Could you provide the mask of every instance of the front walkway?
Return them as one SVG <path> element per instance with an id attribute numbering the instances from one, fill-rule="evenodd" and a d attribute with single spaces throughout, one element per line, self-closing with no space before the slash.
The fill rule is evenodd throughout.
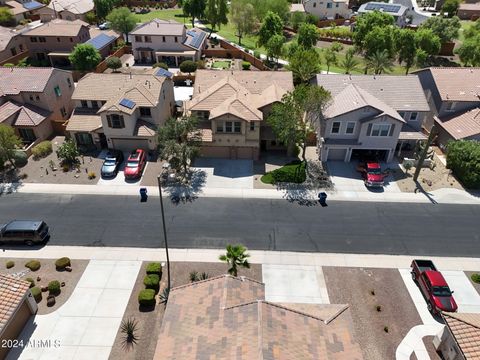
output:
<path id="1" fill-rule="evenodd" d="M 108 360 L 113 344 L 141 265 L 141 261 L 95 260 L 91 260 L 84 272 L 71 296 L 63 306 L 53 313 L 46 315 L 37 315 L 31 318 L 18 338 L 31 346 L 12 349 L 6 360 L 24 359 L 47 360 L 88 360 L 92 359 L 101 360 Z M 51 340 L 50 346 L 39 346 L 40 341 Z M 34 251 L 31 255 L 37 255 Z"/>

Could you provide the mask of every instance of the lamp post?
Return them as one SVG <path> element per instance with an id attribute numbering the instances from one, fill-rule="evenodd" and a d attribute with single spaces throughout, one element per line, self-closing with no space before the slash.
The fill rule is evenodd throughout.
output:
<path id="1" fill-rule="evenodd" d="M 168 291 L 172 290 L 171 289 L 170 264 L 169 259 L 169 255 L 167 237 L 165 220 L 162 194 L 161 185 L 161 178 L 159 174 L 157 177 L 159 192 L 160 203 L 161 209 L 162 221 L 165 244 L 165 245 L 167 264 L 167 270 L 168 276 L 167 280 L 168 284 Z"/>

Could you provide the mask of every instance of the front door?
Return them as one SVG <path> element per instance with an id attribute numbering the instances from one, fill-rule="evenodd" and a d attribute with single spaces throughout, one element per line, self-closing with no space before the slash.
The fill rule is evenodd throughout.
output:
<path id="1" fill-rule="evenodd" d="M 108 148 L 108 145 L 106 137 L 104 133 L 100 133 L 99 135 L 100 143 L 101 148 L 104 149 Z"/>

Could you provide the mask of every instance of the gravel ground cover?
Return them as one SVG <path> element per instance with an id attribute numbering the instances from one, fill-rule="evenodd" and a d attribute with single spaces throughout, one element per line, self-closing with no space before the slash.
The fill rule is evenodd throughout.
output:
<path id="1" fill-rule="evenodd" d="M 398 270 L 394 269 L 377 269 L 324 267 L 323 271 L 331 303 L 341 303 L 350 304 L 355 331 L 356 338 L 362 349 L 364 359 L 377 360 L 394 359 L 396 348 L 411 328 L 422 323 Z"/>
<path id="2" fill-rule="evenodd" d="M 148 311 L 139 308 L 138 299 L 138 293 L 145 288 L 143 284 L 143 279 L 146 273 L 146 268 L 149 262 L 143 262 L 125 312 L 122 320 L 131 319 L 135 319 L 138 325 L 136 335 L 139 339 L 136 345 L 131 349 L 127 351 L 122 347 L 122 343 L 123 335 L 120 330 L 118 331 L 109 359 L 114 360 L 120 359 L 125 360 L 151 360 L 154 355 L 165 307 L 161 304 L 157 295 L 156 306 Z M 172 262 L 170 266 L 172 275 L 171 280 L 172 288 L 182 285 L 190 283 L 190 272 L 195 271 L 199 273 L 206 272 L 211 277 L 225 274 L 227 270 L 227 265 L 220 263 L 203 263 L 181 262 Z M 251 269 L 239 269 L 239 276 L 244 276 L 249 277 L 258 281 L 262 281 L 262 276 L 261 265 L 251 264 Z M 163 268 L 163 272 L 160 285 L 160 294 L 167 285 L 167 268 L 165 264 Z"/>
<path id="3" fill-rule="evenodd" d="M 35 282 L 35 286 L 42 287 L 48 286 L 49 281 L 58 280 L 60 283 L 65 282 L 65 286 L 61 288 L 61 293 L 56 297 L 54 306 L 47 307 L 47 300 L 48 292 L 42 292 L 42 299 L 38 304 L 38 310 L 37 314 L 42 315 L 48 314 L 53 312 L 63 305 L 69 298 L 76 286 L 85 269 L 89 262 L 88 260 L 79 260 L 71 259 L 72 272 L 62 271 L 57 271 L 55 265 L 56 259 L 40 259 L 41 268 L 36 271 L 31 271 L 23 265 L 32 259 L 4 258 L 0 262 L 0 268 L 2 273 L 22 275 L 18 278 L 24 280 L 31 277 Z M 14 261 L 15 266 L 9 269 L 5 268 L 8 261 Z M 38 276 L 41 280 L 38 281 Z"/>
<path id="4" fill-rule="evenodd" d="M 480 294 L 480 284 L 478 283 L 473 282 L 471 278 L 471 275 L 476 274 L 480 274 L 480 270 L 476 272 L 467 271 L 465 272 L 466 276 L 467 276 L 474 287 L 479 294 Z"/>

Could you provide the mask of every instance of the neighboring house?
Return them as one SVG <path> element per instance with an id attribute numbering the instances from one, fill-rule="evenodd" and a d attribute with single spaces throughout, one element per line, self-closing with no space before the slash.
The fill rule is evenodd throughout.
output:
<path id="1" fill-rule="evenodd" d="M 20 22 L 27 19 L 35 18 L 39 10 L 46 6 L 40 2 L 32 0 L 0 0 L 0 7 L 7 7 L 11 11 L 14 16 L 16 23 Z"/>
<path id="2" fill-rule="evenodd" d="M 318 74 L 311 82 L 316 85 L 321 86 L 331 93 L 332 99 L 324 111 L 325 118 L 317 127 L 318 144 L 321 154 L 321 161 L 334 160 L 339 160 L 347 162 L 354 158 L 375 154 L 382 160 L 388 162 L 392 160 L 396 149 L 399 151 L 404 147 L 412 148 L 417 141 L 427 139 L 422 132 L 423 120 L 430 110 L 417 75 L 405 76 L 341 75 L 322 75 Z"/>
<path id="3" fill-rule="evenodd" d="M 187 29 L 185 25 L 172 20 L 164 20 L 154 19 L 149 22 L 142 24 L 137 27 L 128 35 L 131 43 L 135 60 L 140 63 L 148 63 L 163 62 L 172 67 L 178 67 L 180 63 L 186 60 L 200 60 L 202 51 L 207 45 L 207 33 L 197 28 Z"/>
<path id="4" fill-rule="evenodd" d="M 401 28 L 405 27 L 408 23 L 407 16 L 408 8 L 405 6 L 399 4 L 395 4 L 382 2 L 369 2 L 361 5 L 358 11 L 359 15 L 366 13 L 374 11 L 378 11 L 392 15 L 394 17 L 396 25 Z"/>
<path id="5" fill-rule="evenodd" d="M 331 20 L 341 18 L 350 18 L 352 11 L 348 7 L 348 0 L 306 0 L 302 3 L 306 13 L 314 15 L 321 20 Z"/>
<path id="6" fill-rule="evenodd" d="M 429 131 L 435 123 L 438 134 L 437 142 L 443 149 L 449 140 L 472 139 L 480 140 L 480 86 L 480 68 L 459 67 L 457 68 L 431 68 L 419 70 L 414 72 L 419 78 L 428 100 L 432 111 L 426 122 L 426 126 Z"/>
<path id="7" fill-rule="evenodd" d="M 198 118 L 202 132 L 202 145 L 201 154 L 204 156 L 237 159 L 259 159 L 260 150 L 281 148 L 281 144 L 276 139 L 265 120 L 270 112 L 272 104 L 281 101 L 283 95 L 289 91 L 293 90 L 293 80 L 291 72 L 282 71 L 274 72 L 196 70 L 196 74 L 192 100 L 186 103 L 186 110 Z"/>
<path id="8" fill-rule="evenodd" d="M 265 300 L 265 285 L 249 278 L 224 275 L 174 288 L 170 291 L 157 342 L 154 360 L 165 359 L 193 360 L 198 359 L 226 359 L 271 360 L 291 359 L 316 360 L 362 360 L 361 347 L 355 339 L 353 323 L 348 305 L 285 303 L 273 303 Z"/>
<path id="9" fill-rule="evenodd" d="M 173 82 L 170 78 L 154 75 L 140 75 L 115 73 L 107 74 L 89 73 L 78 82 L 73 95 L 76 107 L 74 113 L 68 122 L 66 130 L 79 146 L 102 148 L 110 148 L 128 151 L 138 148 L 146 150 L 156 150 L 157 142 L 156 130 L 170 117 L 174 110 Z"/>
<path id="10" fill-rule="evenodd" d="M 41 9 L 38 13 L 42 22 L 47 22 L 57 18 L 71 21 L 78 20 L 87 21 L 86 14 L 94 10 L 94 4 L 93 0 L 54 0 L 56 1 L 51 1 L 49 5 Z"/>
<path id="11" fill-rule="evenodd" d="M 94 46 L 98 49 L 103 58 L 107 57 L 115 45 L 120 35 L 113 31 L 101 32 L 99 35 L 99 30 L 94 29 L 90 29 L 88 24 L 80 20 L 71 21 L 56 19 L 21 34 L 25 39 L 30 52 L 30 56 L 34 58 L 38 61 L 46 61 L 56 67 L 70 67 L 71 65 L 68 58 L 76 45 L 87 42 L 93 42 Z"/>
<path id="12" fill-rule="evenodd" d="M 478 3 L 460 3 L 457 13 L 457 15 L 460 19 L 465 20 L 475 20 L 479 18 L 480 18 L 480 2 L 476 2 Z"/>
<path id="13" fill-rule="evenodd" d="M 54 131 L 61 132 L 63 123 L 67 120 L 73 108 L 71 100 L 74 86 L 71 72 L 53 68 L 17 67 L 10 68 L 0 67 L 0 114 L 0 123 L 12 126 L 20 137 L 26 146 L 47 139 Z"/>
<path id="14" fill-rule="evenodd" d="M 476 313 L 443 313 L 443 318 L 445 321 L 445 325 L 439 333 L 434 337 L 433 342 L 436 349 L 440 354 L 442 359 L 447 360 L 471 360 L 480 358 L 480 314 Z"/>
<path id="15" fill-rule="evenodd" d="M 290 6 L 290 13 L 297 12 L 305 13 L 304 3 L 292 3 Z"/>
<path id="16" fill-rule="evenodd" d="M 0 344 L 6 344 L 15 341 L 30 317 L 37 312 L 38 307 L 29 289 L 30 283 L 26 281 L 19 280 L 10 275 L 0 274 Z M 7 356 L 10 346 L 0 346 L 0 359 L 4 359 Z"/>
<path id="17" fill-rule="evenodd" d="M 7 63 L 15 63 L 24 58 L 28 56 L 28 50 L 25 43 L 25 39 L 21 36 L 21 33 L 12 29 L 6 28 L 0 26 L 0 65 Z"/>

